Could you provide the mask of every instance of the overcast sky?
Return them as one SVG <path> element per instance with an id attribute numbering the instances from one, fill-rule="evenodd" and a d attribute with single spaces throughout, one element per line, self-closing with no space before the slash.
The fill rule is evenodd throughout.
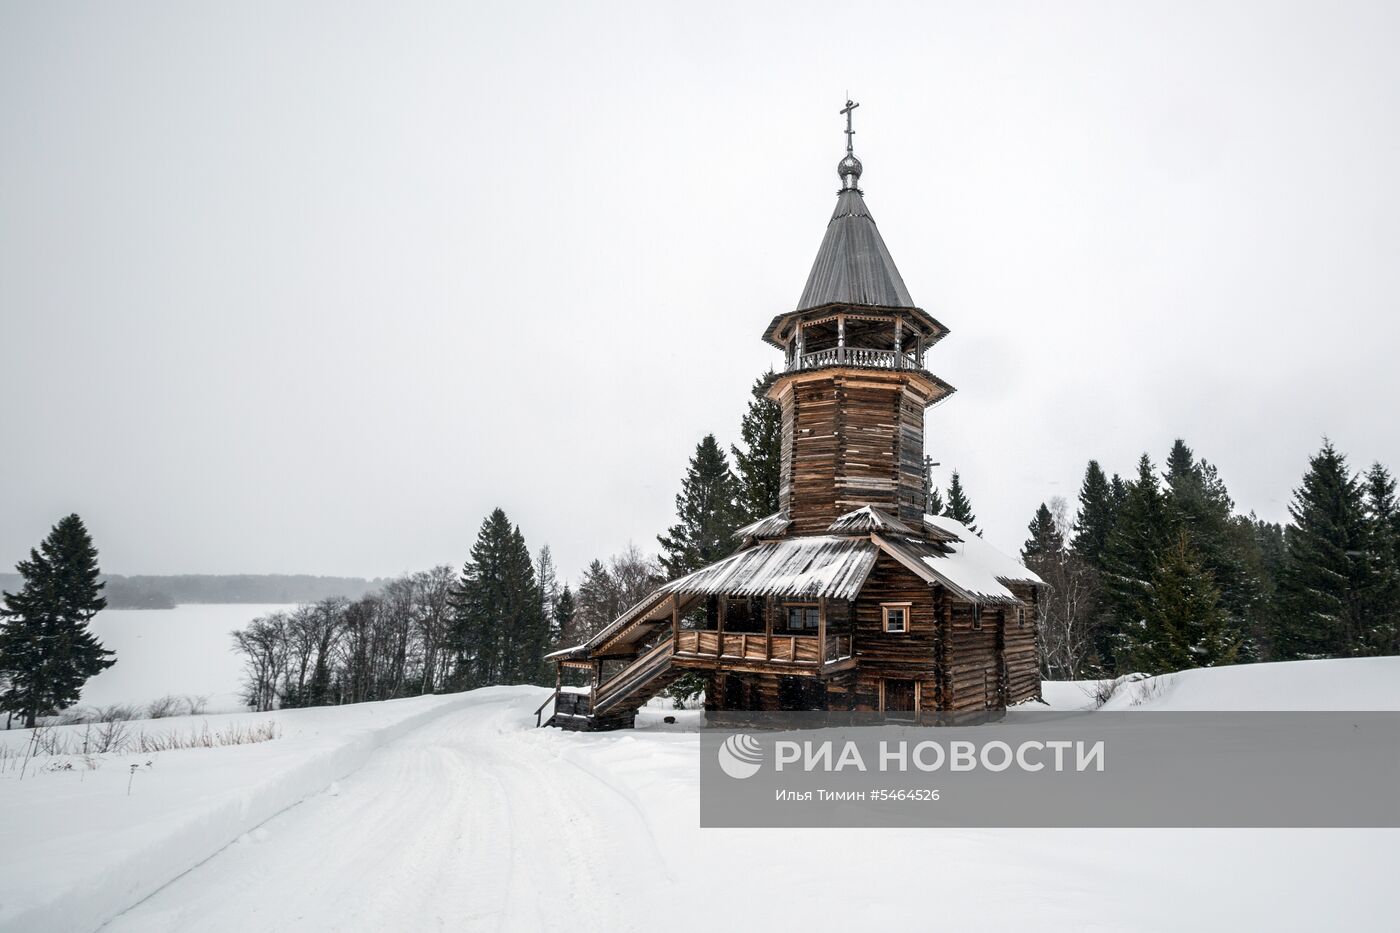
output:
<path id="1" fill-rule="evenodd" d="M 759 340 L 765 324 L 796 303 L 835 200 L 845 92 L 859 100 L 856 142 L 867 200 L 914 299 L 952 329 L 927 362 L 960 391 L 928 413 L 929 454 L 962 474 L 989 540 L 1013 550 L 1040 500 L 1074 495 L 1089 456 L 1126 475 L 1145 449 L 1160 463 L 1177 435 L 1218 465 L 1240 508 L 1280 521 L 1308 458 L 1327 433 L 1359 468 L 1377 458 L 1398 467 L 1400 243 L 1400 6 L 1392 3 L 781 3 L 396 3 L 3 3 L 0 14 L 0 562 L 7 569 L 67 511 L 85 517 L 111 573 L 286 572 L 382 575 L 465 559 L 483 516 L 498 504 L 575 579 L 584 563 L 634 543 L 654 550 L 695 443 L 709 431 L 732 443 L 754 377 L 781 358 Z"/>

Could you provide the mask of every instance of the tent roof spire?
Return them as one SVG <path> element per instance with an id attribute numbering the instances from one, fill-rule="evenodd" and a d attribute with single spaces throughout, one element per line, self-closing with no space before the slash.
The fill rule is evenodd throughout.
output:
<path id="1" fill-rule="evenodd" d="M 846 117 L 847 148 L 845 157 L 837 164 L 842 183 L 836 206 L 797 308 L 798 311 L 832 305 L 845 305 L 908 308 L 915 306 L 857 186 L 863 171 L 862 163 L 854 156 L 852 114 L 859 104 L 849 99 L 840 113 Z"/>

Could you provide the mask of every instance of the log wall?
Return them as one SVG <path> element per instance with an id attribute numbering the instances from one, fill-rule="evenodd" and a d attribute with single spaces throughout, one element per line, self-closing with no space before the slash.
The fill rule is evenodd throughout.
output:
<path id="1" fill-rule="evenodd" d="M 1039 588 L 1026 585 L 1012 585 L 1013 592 L 1026 604 L 1019 619 L 1016 608 L 1009 608 L 1006 612 L 1004 662 L 1006 673 L 1008 705 L 1042 697 L 1037 639 Z"/>
<path id="2" fill-rule="evenodd" d="M 880 682 L 884 678 L 910 679 L 920 683 L 924 703 L 936 690 L 935 658 L 939 639 L 932 587 L 886 555 L 881 553 L 855 604 L 855 653 L 857 660 L 854 706 L 857 711 L 878 711 Z M 910 603 L 908 631 L 902 634 L 884 632 L 882 603 Z"/>
<path id="3" fill-rule="evenodd" d="M 917 390 L 923 379 L 915 374 L 895 371 L 875 373 L 835 368 L 829 372 L 791 381 L 777 388 L 783 423 L 780 505 L 793 520 L 795 534 L 820 534 L 840 515 L 870 505 L 912 522 L 923 515 L 924 411 L 931 397 Z"/>

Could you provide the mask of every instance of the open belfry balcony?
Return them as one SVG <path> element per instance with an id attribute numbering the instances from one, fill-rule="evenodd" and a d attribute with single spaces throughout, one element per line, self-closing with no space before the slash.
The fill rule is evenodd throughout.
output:
<path id="1" fill-rule="evenodd" d="M 925 337 L 920 330 L 897 315 L 840 313 L 797 322 L 786 344 L 786 371 L 791 372 L 833 366 L 847 366 L 880 370 L 924 369 Z"/>

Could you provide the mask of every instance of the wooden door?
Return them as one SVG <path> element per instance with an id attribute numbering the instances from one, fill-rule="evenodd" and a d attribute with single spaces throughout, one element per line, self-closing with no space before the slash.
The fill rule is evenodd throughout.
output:
<path id="1" fill-rule="evenodd" d="M 916 694 L 914 681 L 902 679 L 884 679 L 883 684 L 883 710 L 887 718 L 898 719 L 913 719 L 915 714 L 915 702 Z"/>

